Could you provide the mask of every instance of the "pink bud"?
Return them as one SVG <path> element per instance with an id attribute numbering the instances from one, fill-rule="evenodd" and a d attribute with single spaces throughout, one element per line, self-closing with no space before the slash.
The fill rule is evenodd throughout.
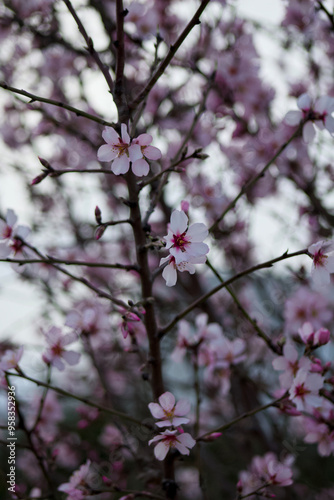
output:
<path id="1" fill-rule="evenodd" d="M 221 432 L 214 432 L 210 434 L 203 439 L 203 441 L 213 441 L 223 435 L 222 434 Z"/>
<path id="2" fill-rule="evenodd" d="M 314 335 L 314 339 L 313 344 L 315 347 L 316 345 L 319 346 L 324 345 L 328 343 L 330 339 L 330 334 L 329 330 L 324 328 L 320 328 Z"/>
<path id="3" fill-rule="evenodd" d="M 36 177 L 31 181 L 31 185 L 34 186 L 32 185 L 36 185 L 38 184 L 48 176 L 45 174 L 40 174 L 40 175 Z"/>
<path id="4" fill-rule="evenodd" d="M 97 224 L 101 224 L 102 222 L 102 214 L 100 209 L 97 205 L 95 208 L 95 217 Z"/>
<path id="5" fill-rule="evenodd" d="M 181 210 L 187 214 L 188 214 L 189 208 L 189 202 L 185 200 L 182 200 L 181 203 Z"/>
<path id="6" fill-rule="evenodd" d="M 40 162 L 43 166 L 44 167 L 48 169 L 49 170 L 53 170 L 48 161 L 38 156 L 38 158 Z"/>
<path id="7" fill-rule="evenodd" d="M 106 229 L 106 226 L 102 225 L 98 227 L 95 232 L 95 239 L 98 240 L 102 237 Z"/>

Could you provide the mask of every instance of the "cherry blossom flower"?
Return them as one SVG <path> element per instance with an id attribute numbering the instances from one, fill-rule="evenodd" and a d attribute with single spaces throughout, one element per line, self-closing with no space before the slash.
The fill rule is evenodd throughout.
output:
<path id="1" fill-rule="evenodd" d="M 320 374 L 316 373 L 311 373 L 301 368 L 297 373 L 294 379 L 291 387 L 289 391 L 290 398 L 294 403 L 298 411 L 304 411 L 308 406 L 314 407 L 321 406 L 322 402 L 322 398 L 319 395 L 319 391 L 323 386 L 324 382 L 324 378 Z"/>
<path id="2" fill-rule="evenodd" d="M 303 127 L 303 138 L 306 143 L 311 142 L 314 138 L 316 133 L 313 123 L 322 131 L 325 127 L 332 135 L 334 132 L 334 119 L 331 115 L 334 110 L 334 98 L 327 96 L 323 96 L 319 98 L 313 104 L 312 100 L 308 94 L 304 93 L 298 98 L 297 103 L 299 111 L 289 111 L 283 120 L 290 126 L 297 126 L 304 119 L 306 122 Z"/>
<path id="3" fill-rule="evenodd" d="M 208 230 L 204 223 L 195 223 L 188 227 L 188 217 L 183 211 L 173 210 L 167 236 L 163 237 L 166 242 L 166 248 L 170 250 L 170 254 L 174 257 L 176 266 L 182 262 L 191 262 L 189 258 L 203 258 L 209 252 L 209 248 L 203 241 L 208 235 Z"/>
<path id="4" fill-rule="evenodd" d="M 182 272 L 186 271 L 191 274 L 195 274 L 195 268 L 194 264 L 203 264 L 206 260 L 206 256 L 193 257 L 189 257 L 187 261 L 183 261 L 177 264 L 174 256 L 170 255 L 166 257 L 160 259 L 160 266 L 168 262 L 168 265 L 163 269 L 162 276 L 166 282 L 166 286 L 170 287 L 175 285 L 177 281 L 177 271 Z"/>
<path id="5" fill-rule="evenodd" d="M 61 371 L 64 370 L 65 366 L 64 360 L 70 365 L 72 366 L 78 363 L 80 357 L 80 353 L 65 350 L 65 346 L 75 341 L 78 338 L 74 332 L 69 334 L 63 335 L 61 330 L 56 327 L 51 327 L 45 334 L 46 340 L 49 346 L 46 351 L 43 355 L 43 359 L 46 363 L 51 364 L 56 367 Z"/>
<path id="6" fill-rule="evenodd" d="M 175 404 L 175 398 L 173 394 L 169 392 L 166 392 L 159 397 L 159 403 L 150 403 L 148 406 L 150 411 L 154 418 L 162 419 L 155 423 L 159 427 L 165 427 L 174 426 L 176 427 L 189 422 L 189 419 L 184 417 L 190 410 L 190 404 L 188 400 L 182 399 Z"/>
<path id="7" fill-rule="evenodd" d="M 149 170 L 149 165 L 144 157 L 150 160 L 157 160 L 161 158 L 161 151 L 157 148 L 150 145 L 153 139 L 151 135 L 147 134 L 140 134 L 137 138 L 133 139 L 132 144 L 135 145 L 139 145 L 143 157 L 133 161 L 132 166 L 132 170 L 136 176 L 144 176 L 148 174 Z"/>
<path id="8" fill-rule="evenodd" d="M 306 371 L 311 368 L 311 362 L 307 357 L 303 357 L 299 360 L 297 351 L 294 347 L 291 342 L 287 342 L 283 348 L 283 356 L 280 356 L 274 359 L 272 363 L 274 369 L 283 372 L 279 377 L 281 388 L 290 389 L 293 382 L 294 378 L 299 370 L 302 369 Z"/>
<path id="9" fill-rule="evenodd" d="M 308 249 L 309 253 L 313 256 L 312 272 L 311 270 L 312 277 L 316 285 L 320 286 L 325 285 L 330 283 L 330 274 L 334 272 L 334 240 L 332 241 L 320 241 L 316 243 L 311 245 Z"/>
<path id="10" fill-rule="evenodd" d="M 6 350 L 0 361 L 0 374 L 13 368 L 16 368 L 23 354 L 23 346 L 21 346 L 18 350 L 14 351 L 15 350 Z"/>
<path id="11" fill-rule="evenodd" d="M 26 226 L 21 225 L 17 225 L 17 216 L 12 209 L 8 209 L 6 215 L 6 221 L 0 219 L 0 240 L 3 240 L 6 244 L 0 243 L 0 257 L 5 258 L 9 256 L 13 251 L 15 256 L 20 250 L 22 246 L 22 242 L 21 239 L 25 239 L 30 232 L 30 228 Z"/>
<path id="12" fill-rule="evenodd" d="M 112 170 L 115 175 L 124 174 L 128 172 L 130 165 L 130 161 L 133 162 L 142 158 L 141 148 L 139 144 L 131 144 L 131 140 L 125 124 L 121 124 L 121 138 L 114 129 L 110 127 L 106 127 L 102 134 L 103 138 L 107 144 L 101 146 L 98 150 L 97 156 L 100 161 L 107 162 L 112 161 Z"/>
<path id="13" fill-rule="evenodd" d="M 189 433 L 183 433 L 179 434 L 177 430 L 169 430 L 167 429 L 149 441 L 149 446 L 153 443 L 158 442 L 154 449 L 154 454 L 156 458 L 160 461 L 164 460 L 168 452 L 171 448 L 175 448 L 183 455 L 189 455 L 190 451 L 189 450 L 195 446 L 196 442 Z"/>
<path id="14" fill-rule="evenodd" d="M 90 466 L 91 462 L 89 459 L 87 462 L 81 466 L 78 470 L 73 473 L 68 483 L 63 483 L 58 487 L 58 491 L 66 492 L 68 496 L 67 499 L 70 500 L 82 500 L 90 494 L 90 489 L 86 481 Z"/>
<path id="15" fill-rule="evenodd" d="M 310 418 L 306 418 L 304 423 L 307 433 L 304 439 L 305 443 L 317 443 L 319 455 L 324 456 L 328 456 L 334 453 L 334 430 L 331 430 L 329 426 L 324 423 L 317 422 Z"/>

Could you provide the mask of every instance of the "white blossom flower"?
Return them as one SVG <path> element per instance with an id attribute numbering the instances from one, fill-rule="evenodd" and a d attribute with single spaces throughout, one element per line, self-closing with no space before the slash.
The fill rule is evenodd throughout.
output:
<path id="1" fill-rule="evenodd" d="M 311 97 L 305 93 L 298 98 L 297 103 L 300 111 L 289 111 L 283 120 L 290 126 L 297 126 L 304 119 L 306 122 L 303 127 L 303 138 L 306 143 L 311 142 L 314 138 L 316 133 L 313 123 L 322 131 L 325 127 L 332 135 L 334 132 L 334 119 L 331 115 L 334 110 L 334 98 L 327 96 L 323 96 L 319 98 L 313 104 Z"/>
<path id="2" fill-rule="evenodd" d="M 316 286 L 320 286 L 325 285 L 330 283 L 330 274 L 334 272 L 334 240 L 330 241 L 320 241 L 312 245 L 308 248 L 308 252 L 313 256 L 313 261 L 311 273 L 313 279 Z"/>
<path id="3" fill-rule="evenodd" d="M 106 127 L 101 135 L 107 144 L 101 146 L 98 150 L 97 155 L 99 160 L 105 162 L 112 161 L 111 169 L 115 175 L 124 174 L 128 172 L 130 165 L 130 161 L 134 162 L 142 157 L 142 153 L 139 144 L 131 144 L 131 140 L 125 124 L 121 124 L 121 138 L 119 135 L 112 127 Z"/>
<path id="4" fill-rule="evenodd" d="M 317 373 L 311 373 L 302 369 L 297 372 L 296 376 L 293 381 L 292 385 L 289 391 L 290 398 L 294 403 L 298 411 L 303 411 L 307 409 L 307 407 L 316 407 L 321 406 L 322 402 L 322 398 L 319 394 L 319 390 L 323 387 L 324 381 L 324 377 Z"/>
<path id="5" fill-rule="evenodd" d="M 154 453 L 156 458 L 161 461 L 164 460 L 168 452 L 171 448 L 175 448 L 183 455 L 189 455 L 190 451 L 189 450 L 195 446 L 196 442 L 189 433 L 179 433 L 178 430 L 169 430 L 167 429 L 149 441 L 149 445 L 156 442 L 159 443 L 155 446 Z"/>
<path id="6" fill-rule="evenodd" d="M 150 403 L 148 406 L 153 417 L 161 420 L 155 423 L 159 427 L 163 427 L 174 426 L 176 427 L 189 422 L 189 419 L 183 417 L 190 411 L 190 404 L 188 400 L 182 399 L 175 404 L 175 398 L 173 394 L 169 392 L 166 392 L 159 397 L 159 403 Z"/>

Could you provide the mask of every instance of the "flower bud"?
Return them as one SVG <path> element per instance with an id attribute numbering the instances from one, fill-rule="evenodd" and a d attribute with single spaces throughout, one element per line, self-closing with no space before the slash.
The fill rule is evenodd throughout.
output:
<path id="1" fill-rule="evenodd" d="M 95 234 L 95 239 L 98 240 L 102 237 L 106 229 L 106 226 L 102 225 L 101 225 L 96 229 Z"/>

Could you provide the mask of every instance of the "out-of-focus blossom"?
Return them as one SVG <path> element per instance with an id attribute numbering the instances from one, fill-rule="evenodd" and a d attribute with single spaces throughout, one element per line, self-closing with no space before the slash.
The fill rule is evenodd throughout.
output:
<path id="1" fill-rule="evenodd" d="M 196 442 L 189 433 L 182 433 L 180 434 L 178 430 L 169 430 L 167 429 L 149 441 L 149 446 L 153 443 L 158 443 L 154 449 L 154 454 L 157 459 L 161 461 L 164 460 L 168 452 L 171 448 L 175 448 L 183 455 L 189 455 L 190 451 L 189 450 L 195 446 Z"/>
<path id="2" fill-rule="evenodd" d="M 334 272 L 334 241 L 319 241 L 308 248 L 309 253 L 313 256 L 313 261 L 311 273 L 314 281 L 316 285 L 320 286 L 325 285 L 330 283 L 330 274 Z"/>
<path id="3" fill-rule="evenodd" d="M 311 373 L 301 368 L 297 373 L 294 379 L 291 387 L 289 391 L 290 398 L 294 403 L 298 411 L 303 411 L 310 407 L 315 407 L 321 406 L 322 402 L 322 398 L 319 394 L 319 390 L 323 387 L 324 382 L 324 378 L 320 374 L 316 373 Z"/>
<path id="4" fill-rule="evenodd" d="M 308 345 L 312 347 L 318 347 L 324 345 L 328 343 L 330 339 L 330 334 L 329 330 L 325 328 L 321 328 L 315 331 L 311 323 L 306 321 L 298 331 L 300 337 L 304 344 Z"/>
<path id="5" fill-rule="evenodd" d="M 304 357 L 298 360 L 298 352 L 294 347 L 291 342 L 287 342 L 283 348 L 283 356 L 276 357 L 272 362 L 274 369 L 283 372 L 279 377 L 281 388 L 290 389 L 292 383 L 297 373 L 300 369 L 309 370 L 311 366 L 311 362 L 308 358 Z"/>
<path id="6" fill-rule="evenodd" d="M 66 500 L 82 500 L 89 495 L 91 490 L 87 484 L 86 480 L 88 475 L 91 462 L 88 459 L 87 462 L 81 466 L 78 470 L 73 473 L 68 483 L 63 483 L 58 487 L 58 491 L 64 492 L 68 495 Z"/>
<path id="7" fill-rule="evenodd" d="M 190 404 L 188 400 L 182 399 L 175 404 L 175 398 L 173 394 L 169 392 L 166 392 L 159 397 L 159 403 L 150 403 L 148 406 L 150 411 L 154 418 L 161 419 L 155 424 L 159 427 L 167 427 L 172 426 L 176 427 L 189 422 L 189 419 L 184 417 L 190 410 Z"/>
<path id="8" fill-rule="evenodd" d="M 49 347 L 43 355 L 43 359 L 46 363 L 51 364 L 56 367 L 61 371 L 65 369 L 65 361 L 72 366 L 78 363 L 80 358 L 80 353 L 72 351 L 68 351 L 64 348 L 69 344 L 74 342 L 77 338 L 76 333 L 71 333 L 64 335 L 60 329 L 56 327 L 51 327 L 45 334 L 46 340 Z"/>
<path id="9" fill-rule="evenodd" d="M 307 287 L 300 287 L 293 295 L 289 297 L 285 304 L 285 309 L 284 314 L 286 322 L 286 327 L 289 332 L 295 332 L 306 322 L 312 323 L 313 327 L 317 329 L 322 327 L 328 323 L 332 319 L 333 315 L 332 311 L 329 305 L 327 297 L 317 291 L 312 291 Z"/>
<path id="10" fill-rule="evenodd" d="M 314 138 L 316 133 L 313 123 L 321 130 L 326 128 L 332 135 L 334 132 L 334 119 L 331 115 L 334 110 L 334 98 L 327 96 L 323 96 L 317 99 L 314 103 L 308 94 L 304 93 L 298 98 L 297 103 L 299 111 L 289 111 L 283 120 L 289 125 L 296 126 L 303 120 L 306 122 L 303 127 L 303 138 L 306 143 L 311 142 Z"/>
<path id="11" fill-rule="evenodd" d="M 7 350 L 2 357 L 0 361 L 0 374 L 13 368 L 15 369 L 17 367 L 20 360 L 23 354 L 23 346 L 21 346 L 18 350 L 14 351 L 15 350 Z"/>

